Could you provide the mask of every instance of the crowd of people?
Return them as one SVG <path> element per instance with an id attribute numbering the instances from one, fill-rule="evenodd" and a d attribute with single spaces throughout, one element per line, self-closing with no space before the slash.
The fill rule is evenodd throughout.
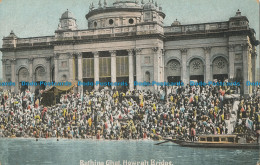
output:
<path id="1" fill-rule="evenodd" d="M 49 107 L 41 106 L 40 97 L 36 96 L 28 90 L 19 94 L 12 94 L 8 91 L 1 92 L 0 123 L 0 137 L 52 138 L 80 138 L 84 139 L 89 138 L 118 140 L 121 139 L 158 139 L 175 136 L 180 136 L 194 140 L 195 134 L 218 134 L 239 133 L 252 132 L 255 136 L 254 132 L 259 129 L 260 118 L 259 114 L 260 102 L 260 98 L 256 96 L 256 92 L 253 96 L 247 98 L 239 97 L 238 98 L 227 96 L 228 87 L 210 86 L 180 86 L 178 87 L 172 87 L 168 90 L 162 89 L 157 92 L 135 90 L 124 92 L 120 92 L 114 89 L 103 89 L 99 91 L 85 91 L 83 94 L 70 92 L 62 95 L 58 104 Z M 237 118 L 234 130 L 228 130 L 232 127 L 227 122 L 231 117 L 234 109 L 233 105 L 235 100 L 240 102 L 237 111 Z"/>

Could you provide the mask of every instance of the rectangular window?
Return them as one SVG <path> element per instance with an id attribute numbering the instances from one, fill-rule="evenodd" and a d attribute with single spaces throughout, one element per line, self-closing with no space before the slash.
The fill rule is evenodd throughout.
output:
<path id="1" fill-rule="evenodd" d="M 226 138 L 221 138 L 222 143 L 224 141 L 226 141 Z"/>
<path id="2" fill-rule="evenodd" d="M 145 64 L 150 64 L 150 57 L 145 57 Z"/>
<path id="3" fill-rule="evenodd" d="M 62 69 L 63 68 L 67 68 L 67 61 L 62 61 L 61 64 Z"/>
<path id="4" fill-rule="evenodd" d="M 219 142 L 219 137 L 214 137 L 214 142 Z"/>
<path id="5" fill-rule="evenodd" d="M 86 58 L 88 59 L 83 59 L 83 66 L 82 64 L 83 76 L 85 78 L 94 78 L 94 59 L 92 58 Z"/>
<path id="6" fill-rule="evenodd" d="M 212 137 L 207 137 L 207 141 L 210 142 L 212 142 Z"/>
<path id="7" fill-rule="evenodd" d="M 234 138 L 232 137 L 228 137 L 228 142 L 234 142 Z"/>
<path id="8" fill-rule="evenodd" d="M 116 72 L 117 77 L 125 77 L 129 76 L 129 70 L 128 57 L 126 56 L 119 56 L 117 57 L 116 58 L 116 68 L 117 72 L 116 70 L 117 74 Z"/>
<path id="9" fill-rule="evenodd" d="M 206 138 L 200 138 L 200 141 L 206 141 Z"/>
<path id="10" fill-rule="evenodd" d="M 99 76 L 102 77 L 111 77 L 111 58 L 109 57 L 100 57 L 99 60 Z"/>
<path id="11" fill-rule="evenodd" d="M 235 60 L 242 60 L 242 55 L 240 54 L 236 54 L 235 56 Z"/>

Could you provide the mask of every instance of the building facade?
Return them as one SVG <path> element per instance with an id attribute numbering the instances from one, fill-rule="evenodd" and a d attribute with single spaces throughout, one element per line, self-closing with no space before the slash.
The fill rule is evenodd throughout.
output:
<path id="1" fill-rule="evenodd" d="M 250 28 L 248 19 L 239 11 L 227 21 L 223 22 L 217 22 L 183 25 L 176 19 L 171 26 L 165 26 L 164 21 L 165 15 L 162 10 L 157 4 L 152 2 L 124 1 L 117 0 L 112 6 L 108 6 L 106 0 L 103 2 L 100 1 L 96 9 L 92 3 L 86 16 L 88 23 L 88 28 L 81 30 L 77 28 L 76 20 L 71 12 L 67 10 L 61 17 L 58 27 L 53 36 L 47 36 L 28 38 L 19 38 L 12 31 L 9 36 L 3 38 L 2 52 L 3 82 L 14 82 L 19 85 L 9 87 L 13 92 L 17 92 L 23 89 L 21 82 L 37 82 L 41 81 L 50 82 L 59 82 L 68 81 L 75 82 L 79 81 L 84 82 L 126 82 L 130 85 L 127 88 L 147 89 L 156 90 L 159 86 L 135 86 L 133 82 L 176 82 L 181 81 L 188 85 L 190 80 L 194 80 L 207 82 L 216 79 L 220 81 L 227 79 L 231 81 L 241 81 L 243 91 L 246 95 L 252 92 L 252 87 L 244 85 L 248 81 L 255 81 L 256 75 L 256 49 L 257 43 L 254 30 Z M 85 86 L 84 89 L 98 89 L 103 87 L 99 85 Z M 29 86 L 30 90 L 35 90 L 36 86 Z M 78 89 L 82 91 L 83 87 L 78 86 Z M 119 86 L 116 88 L 125 88 Z"/>

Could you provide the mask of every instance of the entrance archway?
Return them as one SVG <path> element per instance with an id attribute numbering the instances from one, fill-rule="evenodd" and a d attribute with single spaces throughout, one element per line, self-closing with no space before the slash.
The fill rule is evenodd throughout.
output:
<path id="1" fill-rule="evenodd" d="M 46 72 L 44 68 L 45 67 L 40 66 L 36 68 L 35 71 L 35 82 L 40 83 L 41 82 L 45 82 L 46 80 L 46 76 L 45 78 Z M 43 90 L 45 89 L 45 86 L 44 85 L 38 86 L 40 85 L 36 86 L 36 89 Z"/>
<path id="2" fill-rule="evenodd" d="M 189 69 L 190 77 L 190 81 L 195 80 L 198 82 L 203 82 L 204 80 L 204 65 L 202 60 L 198 58 L 194 58 L 196 59 L 192 59 L 190 62 Z"/>
<path id="3" fill-rule="evenodd" d="M 227 60 L 223 57 L 218 57 L 214 59 L 212 64 L 214 65 L 212 67 L 213 71 L 213 79 L 217 79 L 217 80 L 222 82 L 226 79 L 228 79 L 228 64 Z"/>
<path id="4" fill-rule="evenodd" d="M 18 72 L 18 77 L 19 87 L 21 91 L 22 92 L 23 92 L 28 89 L 28 85 L 23 84 L 22 82 L 28 83 L 29 79 L 29 73 L 28 69 L 27 69 L 24 67 L 22 67 Z"/>
<path id="5" fill-rule="evenodd" d="M 167 80 L 169 83 L 172 83 L 181 81 L 181 66 L 179 61 L 177 60 L 170 60 L 167 64 L 166 70 L 166 74 Z"/>

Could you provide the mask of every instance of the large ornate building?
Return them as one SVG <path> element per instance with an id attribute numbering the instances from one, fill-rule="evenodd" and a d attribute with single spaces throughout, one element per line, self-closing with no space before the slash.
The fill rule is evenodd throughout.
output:
<path id="1" fill-rule="evenodd" d="M 29 38 L 20 38 L 11 32 L 9 36 L 3 38 L 3 45 L 1 49 L 3 55 L 2 59 L 3 73 L 3 81 L 12 81 L 19 85 L 10 87 L 12 91 L 17 92 L 23 87 L 19 84 L 23 81 L 27 82 L 38 81 L 54 82 L 69 81 L 94 82 L 98 81 L 103 82 L 129 82 L 129 89 L 157 89 L 157 86 L 135 86 L 133 81 L 144 82 L 172 82 L 183 81 L 186 85 L 191 80 L 203 81 L 206 82 L 215 79 L 221 80 L 228 79 L 234 81 L 240 81 L 244 84 L 248 81 L 255 81 L 256 69 L 256 51 L 255 47 L 257 43 L 254 30 L 249 27 L 249 22 L 247 17 L 241 15 L 241 11 L 237 11 L 235 15 L 224 22 L 217 22 L 183 25 L 177 20 L 173 22 L 171 26 L 165 26 L 164 21 L 165 15 L 160 7 L 156 3 L 150 2 L 147 3 L 135 1 L 121 1 L 117 0 L 112 6 L 107 6 L 106 0 L 103 2 L 100 1 L 96 9 L 93 4 L 90 5 L 89 12 L 85 15 L 88 22 L 88 28 L 81 30 L 77 28 L 76 20 L 70 11 L 63 12 L 58 27 L 53 36 L 45 36 Z M 252 87 L 243 85 L 242 89 L 246 95 L 252 92 Z M 83 89 L 92 88 L 101 88 L 101 86 L 87 86 Z M 29 86 L 33 90 L 37 87 Z"/>

